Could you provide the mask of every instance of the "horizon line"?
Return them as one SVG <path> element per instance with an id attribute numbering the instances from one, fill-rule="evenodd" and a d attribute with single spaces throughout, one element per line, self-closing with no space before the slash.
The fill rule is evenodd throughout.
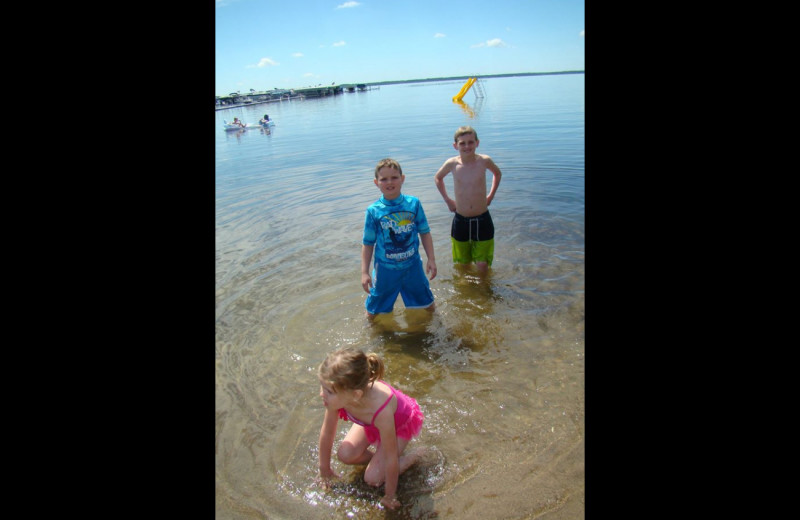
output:
<path id="1" fill-rule="evenodd" d="M 361 84 L 369 86 L 374 85 L 383 85 L 420 82 L 469 79 L 473 77 L 480 78 L 511 77 L 516 76 L 550 75 L 565 74 L 585 74 L 585 70 L 569 70 L 565 71 L 543 72 L 529 72 L 507 73 L 479 75 L 450 76 L 446 77 L 424 78 L 400 80 L 389 80 L 373 82 L 341 83 L 338 85 L 359 85 Z M 297 87 L 286 89 L 271 89 L 274 90 L 300 90 L 310 88 L 317 88 L 316 87 Z M 228 95 L 216 95 L 216 97 L 231 97 Z M 270 92 L 268 90 L 258 92 Z M 328 86 L 334 86 L 335 82 L 330 85 Z"/>

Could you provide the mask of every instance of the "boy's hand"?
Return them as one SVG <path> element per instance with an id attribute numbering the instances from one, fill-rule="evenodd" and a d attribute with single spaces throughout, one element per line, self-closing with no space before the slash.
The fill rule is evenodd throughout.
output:
<path id="1" fill-rule="evenodd" d="M 430 276 L 429 275 L 429 280 L 430 280 L 434 279 L 437 274 L 437 269 L 436 264 L 434 260 L 428 259 L 427 262 L 426 267 L 426 271 Z"/>
<path id="2" fill-rule="evenodd" d="M 362 288 L 366 291 L 364 292 L 370 293 L 370 290 L 372 286 L 372 282 L 371 277 L 370 275 L 366 273 L 362 273 Z"/>

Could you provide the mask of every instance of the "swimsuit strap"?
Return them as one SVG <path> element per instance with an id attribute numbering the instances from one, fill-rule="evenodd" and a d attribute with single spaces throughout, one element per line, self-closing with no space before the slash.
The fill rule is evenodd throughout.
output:
<path id="1" fill-rule="evenodd" d="M 348 410 L 344 408 L 339 409 L 340 413 L 340 417 L 345 418 L 341 416 L 341 411 L 344 411 L 345 416 L 346 414 L 347 419 L 356 424 L 358 424 L 362 426 L 367 426 L 367 425 L 358 419 L 353 416 Z"/>
<path id="2" fill-rule="evenodd" d="M 374 414 L 371 422 L 370 425 L 374 425 L 375 418 L 376 418 L 379 413 L 383 410 L 390 401 L 393 396 L 395 395 L 395 392 L 392 386 L 385 383 L 386 382 L 380 381 L 385 384 L 389 387 L 391 391 L 391 395 L 389 397 L 379 408 Z"/>

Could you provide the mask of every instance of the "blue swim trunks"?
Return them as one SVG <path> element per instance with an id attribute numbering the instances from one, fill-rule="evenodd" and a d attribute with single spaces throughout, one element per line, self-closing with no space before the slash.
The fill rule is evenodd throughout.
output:
<path id="1" fill-rule="evenodd" d="M 402 298 L 406 308 L 428 308 L 435 300 L 428 280 L 425 274 L 421 259 L 418 258 L 408 269 L 390 269 L 380 263 L 376 263 L 372 273 L 372 279 L 373 285 L 367 298 L 365 304 L 366 309 L 370 314 L 391 313 L 399 293 Z"/>

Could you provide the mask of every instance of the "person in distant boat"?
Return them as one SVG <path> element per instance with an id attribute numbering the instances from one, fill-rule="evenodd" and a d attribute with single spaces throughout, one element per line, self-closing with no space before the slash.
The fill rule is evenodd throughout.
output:
<path id="1" fill-rule="evenodd" d="M 263 118 L 260 121 L 261 125 L 269 123 L 271 121 L 268 114 L 264 114 Z"/>
<path id="2" fill-rule="evenodd" d="M 242 127 L 246 126 L 236 117 L 234 117 L 232 124 L 238 125 L 238 126 Z"/>
<path id="3" fill-rule="evenodd" d="M 365 304 L 367 320 L 372 320 L 378 313 L 390 313 L 399 294 L 402 298 L 406 308 L 424 308 L 430 312 L 435 310 L 434 298 L 426 273 L 433 279 L 437 273 L 431 229 L 419 198 L 400 193 L 405 177 L 398 162 L 390 157 L 379 161 L 375 169 L 374 183 L 380 190 L 382 196 L 367 208 L 362 236 L 361 281 L 363 290 L 368 293 Z M 424 269 L 419 249 L 420 242 L 425 250 L 427 261 Z M 374 255 L 374 267 L 370 276 L 370 266 Z"/>
<path id="4" fill-rule="evenodd" d="M 454 213 L 451 229 L 452 257 L 455 264 L 468 265 L 474 263 L 480 273 L 485 274 L 493 262 L 494 242 L 494 226 L 488 207 L 494 198 L 501 179 L 501 172 L 490 156 L 476 153 L 479 143 L 477 132 L 471 126 L 462 126 L 455 131 L 453 147 L 460 152 L 458 156 L 447 159 L 434 176 L 434 182 L 450 211 Z M 444 180 L 449 173 L 453 173 L 453 181 L 455 201 L 448 196 Z M 487 195 L 486 182 L 486 170 L 490 171 L 493 176 L 490 190 Z"/>

